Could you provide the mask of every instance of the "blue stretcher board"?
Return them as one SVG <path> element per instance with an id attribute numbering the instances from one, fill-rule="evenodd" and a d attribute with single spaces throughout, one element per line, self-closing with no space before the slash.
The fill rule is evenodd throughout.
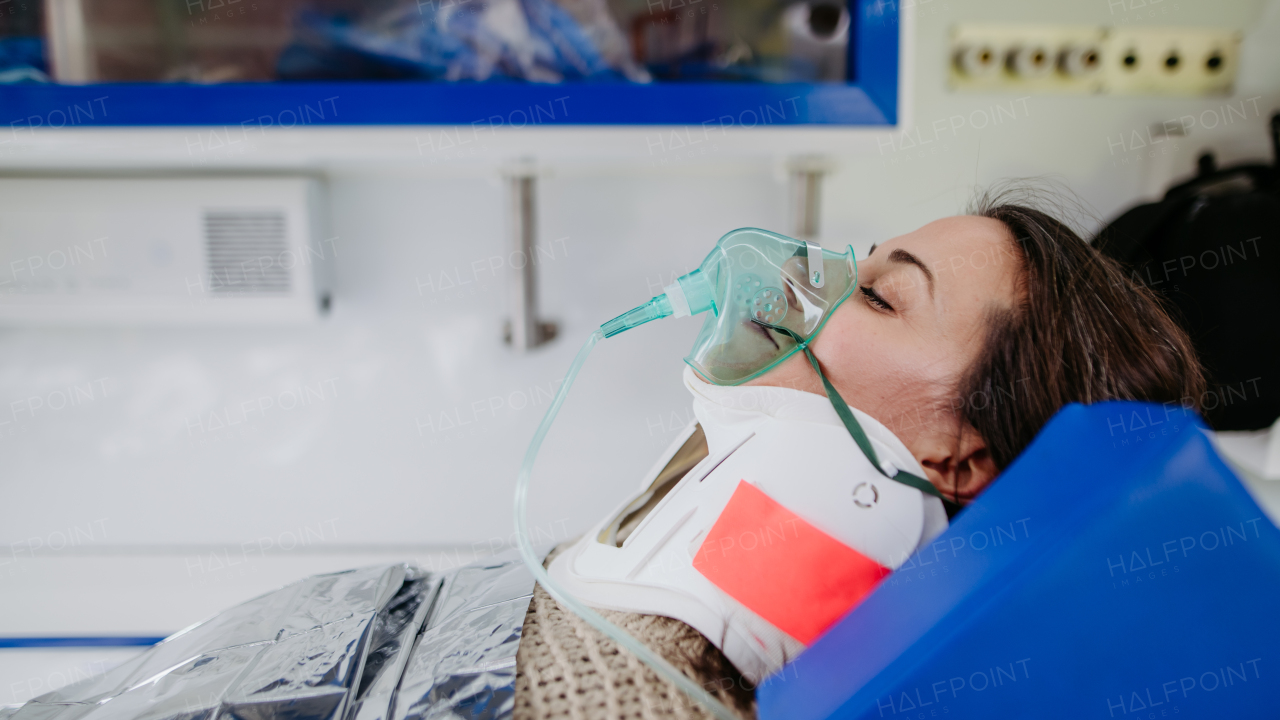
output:
<path id="1" fill-rule="evenodd" d="M 1213 447 L 1197 416 L 1179 407 L 1130 402 L 1108 402 L 1089 406 L 1071 405 L 1059 412 L 1001 477 L 934 542 L 917 553 L 800 656 L 762 684 L 757 693 L 762 720 L 824 718 L 1202 718 L 1279 716 L 1280 650 L 1280 534 Z"/>

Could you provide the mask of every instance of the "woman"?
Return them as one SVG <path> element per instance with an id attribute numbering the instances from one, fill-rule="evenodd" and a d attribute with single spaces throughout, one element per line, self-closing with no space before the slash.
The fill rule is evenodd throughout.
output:
<path id="1" fill-rule="evenodd" d="M 812 345 L 813 353 L 844 400 L 890 430 L 918 462 L 930 483 L 962 504 L 972 501 L 1031 441 L 1048 419 L 1066 403 L 1126 399 L 1178 404 L 1197 411 L 1206 383 L 1189 340 L 1148 289 L 1129 280 L 1116 264 L 1098 253 L 1062 222 L 1005 192 L 983 195 L 969 215 L 942 219 L 876 246 L 859 265 L 859 288 L 834 314 Z M 560 606 L 539 585 L 527 615 L 517 661 L 516 718 L 705 716 L 675 689 Z M 641 639 L 746 717 L 754 714 L 751 686 L 713 643 L 673 618 L 605 611 L 605 616 Z M 798 353 L 747 385 L 784 387 L 824 395 L 823 383 L 803 354 Z"/>

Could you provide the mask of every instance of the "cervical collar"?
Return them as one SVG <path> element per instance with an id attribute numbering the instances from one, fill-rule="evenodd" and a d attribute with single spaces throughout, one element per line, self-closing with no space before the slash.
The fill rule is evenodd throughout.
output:
<path id="1" fill-rule="evenodd" d="M 947 528 L 942 502 L 888 478 L 874 468 L 855 444 L 826 397 L 786 388 L 754 386 L 718 386 L 705 383 L 686 367 L 683 381 L 694 397 L 695 422 L 685 429 L 644 478 L 638 491 L 553 562 L 549 573 L 579 600 L 598 608 L 672 617 L 692 626 L 718 647 L 746 678 L 756 682 L 781 667 L 865 597 L 885 575 Z M 923 470 L 898 438 L 874 418 L 853 409 L 882 463 L 923 476 Z M 705 434 L 707 455 L 690 468 L 656 504 L 652 503 L 696 442 L 699 430 Z M 647 505 L 654 505 L 620 544 L 616 539 L 622 521 Z"/>

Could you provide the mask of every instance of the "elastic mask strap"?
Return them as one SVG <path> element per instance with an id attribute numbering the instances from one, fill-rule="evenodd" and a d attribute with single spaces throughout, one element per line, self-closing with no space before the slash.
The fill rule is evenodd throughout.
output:
<path id="1" fill-rule="evenodd" d="M 823 383 L 827 395 L 835 410 L 854 441 L 876 470 L 886 477 L 941 500 L 949 517 L 953 517 L 963 506 L 943 496 L 935 486 L 925 479 L 900 469 L 891 476 L 883 467 L 865 432 L 845 401 L 823 373 L 817 360 L 808 346 L 808 343 L 791 330 L 783 327 L 753 321 L 791 337 L 803 351 Z"/>

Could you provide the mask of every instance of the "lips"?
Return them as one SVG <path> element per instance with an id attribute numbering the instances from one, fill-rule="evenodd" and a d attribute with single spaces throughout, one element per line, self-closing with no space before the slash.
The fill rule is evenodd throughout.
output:
<path id="1" fill-rule="evenodd" d="M 745 324 L 749 325 L 755 330 L 759 332 L 773 344 L 775 348 L 780 349 L 780 347 L 769 331 L 769 329 L 762 325 L 753 321 L 748 320 Z"/>

